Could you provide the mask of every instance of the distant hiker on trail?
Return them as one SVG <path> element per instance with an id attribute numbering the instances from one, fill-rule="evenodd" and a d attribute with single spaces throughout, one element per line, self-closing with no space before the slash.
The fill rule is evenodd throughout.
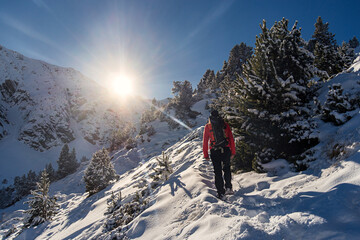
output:
<path id="1" fill-rule="evenodd" d="M 231 181 L 230 160 L 234 157 L 235 153 L 235 145 L 233 136 L 229 125 L 223 119 L 219 114 L 217 110 L 213 110 L 210 115 L 209 121 L 205 126 L 203 137 L 203 149 L 204 157 L 207 161 L 211 159 L 214 169 L 215 177 L 215 185 L 217 189 L 217 197 L 222 199 L 225 194 L 233 194 L 232 186 Z M 210 159 L 209 157 L 208 148 L 210 144 Z M 225 179 L 225 185 L 226 191 L 224 188 L 224 181 Z M 223 177 L 223 171 L 224 173 L 224 179 Z"/>

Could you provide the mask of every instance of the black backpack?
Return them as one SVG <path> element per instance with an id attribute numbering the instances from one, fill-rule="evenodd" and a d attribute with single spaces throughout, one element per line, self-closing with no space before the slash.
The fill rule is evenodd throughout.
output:
<path id="1" fill-rule="evenodd" d="M 212 131 L 214 136 L 214 140 L 216 141 L 212 141 L 211 144 L 212 148 L 216 150 L 217 149 L 226 147 L 228 145 L 228 141 L 226 137 L 225 130 L 225 123 L 222 117 L 218 116 L 210 116 L 210 122 L 212 127 Z"/>

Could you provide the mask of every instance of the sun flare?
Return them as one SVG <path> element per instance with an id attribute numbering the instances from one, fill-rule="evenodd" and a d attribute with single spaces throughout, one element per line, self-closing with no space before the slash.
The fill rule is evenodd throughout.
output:
<path id="1" fill-rule="evenodd" d="M 134 91 L 134 85 L 133 87 L 134 81 L 131 77 L 130 77 L 124 74 L 115 74 L 117 75 L 112 74 L 112 75 L 110 78 L 110 87 L 109 85 L 111 92 L 121 97 L 127 97 L 131 95 L 133 95 Z"/>

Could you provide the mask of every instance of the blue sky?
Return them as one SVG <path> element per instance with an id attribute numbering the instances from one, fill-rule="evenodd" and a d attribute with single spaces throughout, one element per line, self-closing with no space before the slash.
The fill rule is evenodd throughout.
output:
<path id="1" fill-rule="evenodd" d="M 61 66 L 74 68 L 100 83 L 105 83 L 110 72 L 125 72 L 133 77 L 137 83 L 137 93 L 150 98 L 155 97 L 159 99 L 171 96 L 172 81 L 190 80 L 194 89 L 207 68 L 220 70 L 224 60 L 227 60 L 229 52 L 234 45 L 243 42 L 253 47 L 256 37 L 260 31 L 259 24 L 265 19 L 269 27 L 276 21 L 284 17 L 290 20 L 290 26 L 298 19 L 304 38 L 309 40 L 314 30 L 314 24 L 318 16 L 322 16 L 323 20 L 330 23 L 330 32 L 335 33 L 338 44 L 355 36 L 360 37 L 360 21 L 358 15 L 360 8 L 360 1 L 356 0 L 335 1 L 331 0 L 292 1 L 278 0 L 238 0 L 220 1 L 208 0 L 204 1 L 188 0 L 130 0 L 126 1 L 106 0 L 65 0 L 59 1 L 51 0 L 0 0 L 0 44 L 30 57 L 43 60 Z"/>

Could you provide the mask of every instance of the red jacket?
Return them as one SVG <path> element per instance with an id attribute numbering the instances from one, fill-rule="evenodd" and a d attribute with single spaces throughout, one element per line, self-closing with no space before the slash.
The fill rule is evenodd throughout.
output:
<path id="1" fill-rule="evenodd" d="M 212 127 L 210 123 L 207 123 L 205 126 L 203 137 L 203 153 L 205 158 L 209 158 L 208 149 L 210 144 L 210 149 L 212 148 L 210 143 L 212 142 L 210 141 L 215 141 L 214 138 L 212 131 L 211 132 Z M 225 121 L 225 133 L 229 143 L 227 146 L 228 147 L 229 147 L 231 151 L 231 155 L 235 155 L 235 145 L 233 136 L 229 125 Z"/>

